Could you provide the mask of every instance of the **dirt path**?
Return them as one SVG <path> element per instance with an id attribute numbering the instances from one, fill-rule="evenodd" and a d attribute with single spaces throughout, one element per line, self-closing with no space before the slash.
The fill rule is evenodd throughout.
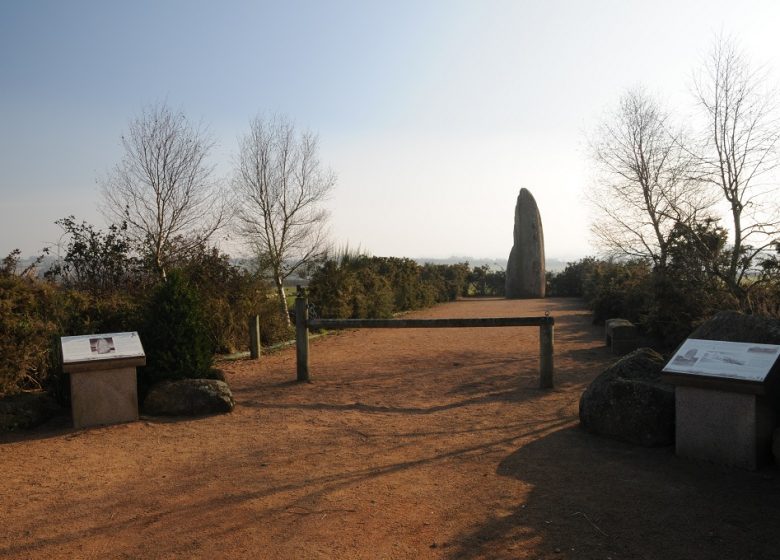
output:
<path id="1" fill-rule="evenodd" d="M 575 300 L 487 300 L 456 302 L 411 315 L 417 317 L 535 316 L 547 310 L 556 318 L 556 390 L 540 391 L 538 386 L 538 328 L 351 331 L 311 341 L 312 384 L 294 383 L 294 348 L 263 358 L 261 362 L 240 361 L 223 364 L 238 404 L 233 414 L 188 420 L 143 419 L 136 423 L 76 431 L 61 420 L 26 435 L 0 435 L 0 558 L 204 558 L 379 559 L 384 558 L 761 559 L 780 558 L 777 521 L 780 517 L 780 481 L 774 466 L 754 474 L 676 459 L 671 449 L 641 449 L 591 436 L 578 428 L 577 405 L 584 386 L 612 360 L 602 345 L 601 334 Z"/>

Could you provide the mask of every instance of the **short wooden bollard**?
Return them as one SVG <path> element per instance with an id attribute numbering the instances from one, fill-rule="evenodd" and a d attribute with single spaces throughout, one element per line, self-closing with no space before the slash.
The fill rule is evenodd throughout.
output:
<path id="1" fill-rule="evenodd" d="M 540 325 L 540 389 L 547 389 L 553 388 L 553 383 L 554 363 L 553 358 L 554 336 L 554 324 L 551 322 Z"/>
<path id="2" fill-rule="evenodd" d="M 297 370 L 297 381 L 309 382 L 309 368 L 308 357 L 309 351 L 308 328 L 308 304 L 305 291 L 301 286 L 297 286 L 295 305 L 296 348 Z"/>
<path id="3" fill-rule="evenodd" d="M 260 333 L 260 320 L 259 315 L 254 315 L 249 317 L 248 324 L 249 327 L 250 359 L 259 359 L 261 354 Z"/>

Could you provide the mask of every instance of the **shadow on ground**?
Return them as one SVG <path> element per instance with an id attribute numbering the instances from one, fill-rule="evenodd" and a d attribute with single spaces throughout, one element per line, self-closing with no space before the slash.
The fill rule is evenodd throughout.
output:
<path id="1" fill-rule="evenodd" d="M 757 473 L 744 472 L 677 458 L 671 448 L 653 449 L 639 448 L 590 435 L 577 426 L 555 432 L 518 449 L 498 465 L 498 474 L 533 484 L 533 490 L 511 513 L 487 519 L 477 530 L 461 536 L 448 555 L 452 559 L 487 558 L 668 559 L 777 559 L 780 543 L 775 521 L 780 517 L 780 478 L 774 466 Z M 598 483 L 582 484 L 579 473 L 596 470 L 599 474 Z"/>

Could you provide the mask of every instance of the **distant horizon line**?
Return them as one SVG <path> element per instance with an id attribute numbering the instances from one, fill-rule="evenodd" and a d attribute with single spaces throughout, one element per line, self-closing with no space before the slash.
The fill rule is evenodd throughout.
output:
<path id="1" fill-rule="evenodd" d="M 466 255 L 452 255 L 447 257 L 395 255 L 383 255 L 367 252 L 367 256 L 385 257 L 408 258 L 415 261 L 426 262 L 444 261 L 456 263 L 463 262 L 488 262 L 506 263 L 509 257 L 482 256 Z M 43 261 L 57 260 L 62 257 L 50 253 L 45 255 L 37 254 L 19 255 L 19 262 L 28 262 L 43 256 Z M 575 262 L 584 258 L 596 255 L 579 255 L 581 256 L 567 257 L 550 256 L 545 258 L 546 262 L 564 263 Z M 250 259 L 255 258 L 251 255 L 240 254 L 235 256 L 226 252 L 229 257 L 235 260 Z"/>

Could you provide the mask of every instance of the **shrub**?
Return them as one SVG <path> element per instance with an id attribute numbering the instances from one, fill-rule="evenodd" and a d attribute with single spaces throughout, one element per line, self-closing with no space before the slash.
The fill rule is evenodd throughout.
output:
<path id="1" fill-rule="evenodd" d="M 721 309 L 739 309 L 739 303 L 726 287 L 725 283 L 710 271 L 722 265 L 723 253 L 727 236 L 725 231 L 712 222 L 705 222 L 697 225 L 694 231 L 679 225 L 671 231 L 667 266 L 653 270 L 653 300 L 645 325 L 647 333 L 656 337 L 663 348 L 673 348 L 685 339 L 698 325 Z"/>
<path id="2" fill-rule="evenodd" d="M 547 295 L 551 297 L 582 297 L 584 294 L 584 288 L 589 274 L 593 273 L 599 262 L 593 257 L 587 257 L 575 262 L 569 262 L 563 271 L 549 274 Z"/>
<path id="3" fill-rule="evenodd" d="M 146 353 L 147 365 L 142 370 L 141 383 L 143 389 L 158 381 L 169 379 L 198 378 L 209 376 L 213 359 L 213 348 L 205 321 L 202 307 L 196 292 L 179 270 L 172 270 L 164 282 L 159 285 L 149 301 L 143 326 L 140 332 L 141 339 Z"/>
<path id="4" fill-rule="evenodd" d="M 52 390 L 59 400 L 67 401 L 66 378 L 59 375 L 59 337 L 64 336 L 137 329 L 139 304 L 124 294 L 97 294 L 67 289 L 48 281 L 43 281 L 29 275 L 15 276 L 18 253 L 14 252 L 6 258 L 0 272 L 0 394 L 11 394 L 27 389 L 46 388 Z"/>
<path id="5" fill-rule="evenodd" d="M 583 286 L 583 296 L 593 311 L 593 323 L 600 324 L 610 318 L 621 317 L 640 324 L 651 306 L 653 297 L 653 288 L 650 265 L 643 260 L 621 261 L 608 260 L 595 262 L 585 275 Z"/>
<path id="6" fill-rule="evenodd" d="M 148 284 L 152 276 L 143 270 L 143 264 L 138 258 L 131 256 L 133 246 L 127 234 L 127 224 L 112 225 L 104 232 L 85 222 L 77 223 L 74 215 L 54 222 L 64 230 L 69 239 L 65 256 L 46 273 L 47 278 L 59 280 L 64 286 L 96 294 L 115 293 L 119 290 L 128 291 L 137 291 L 141 287 Z"/>
<path id="7" fill-rule="evenodd" d="M 423 286 L 428 286 L 433 296 L 434 301 L 427 305 L 448 301 L 453 301 L 461 296 L 468 295 L 470 269 L 468 263 L 459 263 L 450 265 L 440 264 L 438 265 L 427 263 L 422 267 L 420 280 Z"/>
<path id="8" fill-rule="evenodd" d="M 758 314 L 775 318 L 780 318 L 780 239 L 773 244 L 774 253 L 764 255 L 760 264 L 760 271 L 758 279 L 750 293 L 750 310 Z"/>
<path id="9" fill-rule="evenodd" d="M 428 264 L 421 266 L 411 259 L 391 257 L 372 257 L 347 253 L 336 259 L 327 260 L 313 275 L 309 285 L 310 298 L 320 316 L 331 318 L 376 318 L 389 317 L 394 313 L 429 306 L 439 302 L 452 300 L 467 291 L 468 265 L 464 263 L 453 265 L 438 265 Z"/>
<path id="10" fill-rule="evenodd" d="M 177 261 L 181 273 L 197 293 L 202 305 L 209 338 L 215 352 L 230 353 L 240 348 L 246 348 L 248 343 L 248 317 L 260 314 L 262 343 L 268 345 L 290 337 L 289 328 L 279 315 L 276 301 L 273 297 L 271 283 L 257 275 L 230 263 L 230 258 L 216 248 L 198 245 Z"/>
<path id="11" fill-rule="evenodd" d="M 334 318 L 383 318 L 391 316 L 395 309 L 395 296 L 390 280 L 377 271 L 370 257 L 350 256 L 339 261 L 329 260 L 313 275 L 309 288 L 310 299 L 318 314 L 323 317 Z"/>
<path id="12" fill-rule="evenodd" d="M 479 296 L 505 296 L 506 271 L 502 270 L 491 270 L 488 265 L 484 265 L 470 269 L 467 279 L 464 296 L 470 295 Z"/>
<path id="13" fill-rule="evenodd" d="M 58 333 L 57 317 L 59 312 L 57 288 L 31 278 L 22 278 L 12 275 L 0 274 L 0 395 L 17 393 L 24 389 L 41 388 L 46 381 L 49 370 L 49 358 L 53 340 Z"/>

